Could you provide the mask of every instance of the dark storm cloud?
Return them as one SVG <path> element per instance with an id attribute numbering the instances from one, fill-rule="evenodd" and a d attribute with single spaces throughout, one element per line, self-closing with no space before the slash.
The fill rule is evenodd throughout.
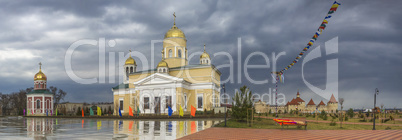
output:
<path id="1" fill-rule="evenodd" d="M 272 53 L 286 52 L 286 55 L 280 57 L 277 63 L 277 69 L 281 69 L 289 64 L 302 49 L 319 25 L 332 3 L 328 1 L 188 1 L 55 1 L 48 1 L 6 1 L 0 2 L 0 19 L 8 19 L 0 22 L 2 29 L 0 36 L 0 70 L 2 79 L 10 79 L 1 83 L 1 92 L 7 93 L 32 86 L 32 78 L 37 70 L 37 62 L 42 61 L 50 84 L 65 90 L 69 93 L 67 99 L 72 102 L 112 101 L 112 93 L 109 88 L 119 83 L 83 85 L 74 82 L 67 75 L 64 68 L 64 59 L 66 51 L 71 44 L 80 39 L 94 39 L 103 38 L 116 41 L 116 46 L 112 48 L 106 47 L 107 52 L 116 52 L 116 61 L 119 52 L 127 53 L 128 48 L 143 53 L 150 62 L 151 40 L 162 40 L 164 34 L 172 25 L 173 19 L 172 15 L 175 11 L 177 16 L 176 22 L 178 27 L 183 30 L 188 40 L 188 53 L 202 52 L 204 42 L 211 56 L 217 52 L 227 52 L 231 54 L 234 60 L 234 83 L 226 83 L 227 92 L 231 94 L 242 85 L 248 85 L 256 93 L 268 93 L 269 88 L 275 88 L 270 78 L 268 84 L 256 84 L 248 81 L 242 68 L 241 77 L 237 77 L 239 63 L 243 65 L 247 56 L 254 52 L 263 52 L 270 58 L 270 69 L 249 69 L 250 77 L 256 80 L 264 80 L 272 77 L 269 73 L 272 69 Z M 316 87 L 325 89 L 326 73 L 326 60 L 337 58 L 339 62 L 339 97 L 345 97 L 345 106 L 357 108 L 372 106 L 373 92 L 376 87 L 380 88 L 379 102 L 384 103 L 386 107 L 402 106 L 398 99 L 401 99 L 402 67 L 402 56 L 401 41 L 402 29 L 398 27 L 402 22 L 400 18 L 402 14 L 399 9 L 400 1 L 341 1 L 341 5 L 314 46 L 321 46 L 322 58 L 306 63 L 304 70 L 305 79 Z M 299 88 L 304 100 L 312 99 L 317 103 L 321 100 L 327 101 L 313 93 L 304 83 L 301 76 L 301 62 L 297 64 L 285 73 L 285 83 L 280 85 L 279 91 L 285 94 L 288 100 L 294 97 Z M 72 67 L 79 76 L 93 76 L 98 74 L 98 51 L 96 47 L 87 46 L 78 48 L 73 56 Z M 325 42 L 339 36 L 339 54 L 325 56 Z M 224 56 L 217 56 L 212 58 L 213 64 L 217 66 L 228 63 L 229 59 Z M 159 62 L 162 47 L 160 43 L 155 46 L 155 63 Z M 250 59 L 250 64 L 265 64 L 261 56 L 255 56 Z M 229 75 L 229 68 L 221 68 L 222 79 L 226 79 Z M 240 56 L 237 51 L 237 38 L 241 38 L 242 48 Z M 198 63 L 197 55 L 189 63 Z M 243 61 L 237 62 L 239 56 Z M 106 62 L 110 61 L 106 54 Z M 138 61 L 139 57 L 133 56 Z"/>

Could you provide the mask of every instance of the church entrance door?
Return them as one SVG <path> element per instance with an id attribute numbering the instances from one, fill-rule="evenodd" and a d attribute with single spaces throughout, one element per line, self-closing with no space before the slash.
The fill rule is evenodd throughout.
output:
<path id="1" fill-rule="evenodd" d="M 155 103 L 154 101 L 155 106 L 154 110 L 155 114 L 160 114 L 160 97 L 155 97 Z"/>

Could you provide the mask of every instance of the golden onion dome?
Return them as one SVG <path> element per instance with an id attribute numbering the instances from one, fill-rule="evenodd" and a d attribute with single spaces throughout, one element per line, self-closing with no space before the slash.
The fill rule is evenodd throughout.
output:
<path id="1" fill-rule="evenodd" d="M 164 37 L 165 39 L 168 38 L 175 37 L 184 38 L 185 40 L 185 35 L 175 24 L 172 28 L 167 31 Z"/>
<path id="2" fill-rule="evenodd" d="M 163 60 L 159 62 L 157 66 L 158 67 L 168 67 L 168 64 Z"/>
<path id="3" fill-rule="evenodd" d="M 200 58 L 210 58 L 209 54 L 205 52 L 201 54 Z"/>
<path id="4" fill-rule="evenodd" d="M 209 58 L 210 60 L 210 57 L 208 53 L 206 52 L 205 47 L 205 43 L 204 45 L 204 52 L 201 54 L 200 59 L 203 58 Z"/>
<path id="5" fill-rule="evenodd" d="M 34 81 L 39 80 L 47 80 L 47 78 L 45 74 L 41 71 L 41 67 L 39 71 L 39 72 L 35 74 L 34 79 Z M 40 64 L 41 66 L 41 63 Z"/>
<path id="6" fill-rule="evenodd" d="M 136 65 L 136 63 L 134 59 L 130 56 L 127 60 L 126 58 L 125 65 Z"/>

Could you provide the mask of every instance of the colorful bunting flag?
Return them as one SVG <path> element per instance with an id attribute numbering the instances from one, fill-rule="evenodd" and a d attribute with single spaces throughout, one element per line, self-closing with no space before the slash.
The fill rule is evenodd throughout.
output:
<path id="1" fill-rule="evenodd" d="M 84 117 L 84 112 L 82 108 L 82 117 Z"/>
<path id="2" fill-rule="evenodd" d="M 323 21 L 315 33 L 310 41 L 308 42 L 307 47 L 303 48 L 302 52 L 300 53 L 298 57 L 297 56 L 293 62 L 278 73 L 283 74 L 285 70 L 287 70 L 291 68 L 294 64 L 298 62 L 298 61 L 302 56 L 305 53 L 303 52 L 307 52 L 310 47 L 311 46 L 313 45 L 315 40 L 317 40 L 317 39 L 322 32 L 326 27 L 327 23 L 328 25 L 328 20 L 326 19 L 330 19 L 332 17 L 331 13 L 332 15 L 337 9 L 340 4 L 341 6 L 341 4 L 335 1 L 331 7 L 328 13 L 325 17 Z"/>
<path id="3" fill-rule="evenodd" d="M 58 114 L 57 108 L 56 107 L 56 117 Z"/>
<path id="4" fill-rule="evenodd" d="M 25 109 L 23 109 L 23 116 L 25 116 Z"/>

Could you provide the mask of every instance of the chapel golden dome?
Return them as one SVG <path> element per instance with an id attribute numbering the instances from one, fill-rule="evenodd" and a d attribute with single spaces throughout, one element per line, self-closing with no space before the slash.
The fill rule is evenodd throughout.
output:
<path id="1" fill-rule="evenodd" d="M 127 60 L 126 58 L 125 65 L 136 65 L 136 63 L 134 59 L 130 56 Z"/>
<path id="2" fill-rule="evenodd" d="M 168 67 L 168 64 L 163 60 L 159 62 L 157 66 L 158 67 Z"/>
<path id="3" fill-rule="evenodd" d="M 204 52 L 201 54 L 200 59 L 203 58 L 209 58 L 210 60 L 210 57 L 208 53 L 206 52 L 205 47 L 205 43 L 204 45 Z"/>
<path id="4" fill-rule="evenodd" d="M 168 38 L 175 37 L 184 38 L 185 40 L 185 36 L 183 32 L 176 26 L 175 21 L 175 17 L 176 19 L 175 13 L 173 14 L 174 18 L 174 24 L 172 28 L 167 31 L 164 37 L 165 39 Z"/>
<path id="5" fill-rule="evenodd" d="M 41 65 L 43 64 L 39 63 L 40 67 L 40 68 L 39 72 L 35 74 L 34 79 L 34 81 L 39 80 L 47 80 L 47 78 L 45 74 L 41 71 Z"/>

